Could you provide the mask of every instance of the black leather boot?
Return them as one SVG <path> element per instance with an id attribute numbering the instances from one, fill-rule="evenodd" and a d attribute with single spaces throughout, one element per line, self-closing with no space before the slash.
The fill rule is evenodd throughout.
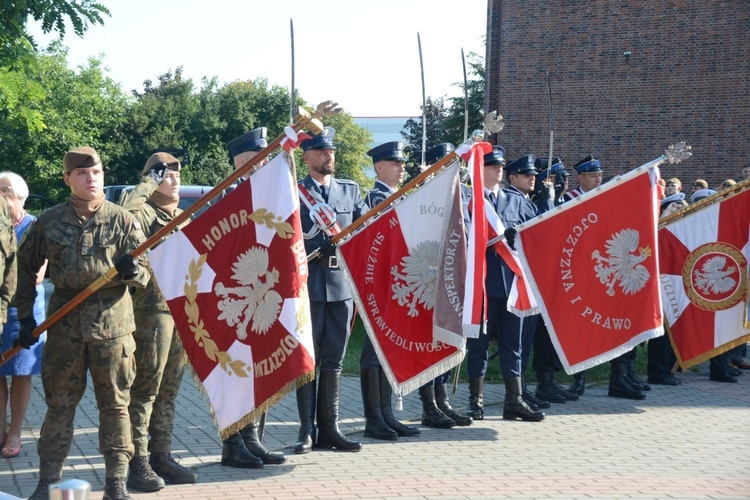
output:
<path id="1" fill-rule="evenodd" d="M 650 385 L 646 382 L 639 378 L 636 372 L 635 367 L 635 359 L 628 359 L 626 363 L 626 377 L 631 386 L 632 387 L 637 390 L 644 391 L 650 391 L 651 389 Z"/>
<path id="2" fill-rule="evenodd" d="M 349 440 L 341 433 L 338 427 L 341 377 L 341 372 L 321 372 L 319 378 L 318 404 L 317 415 L 318 435 L 315 448 L 320 449 L 333 449 L 341 451 L 357 452 L 361 450 L 362 446 L 360 442 Z"/>
<path id="3" fill-rule="evenodd" d="M 584 395 L 585 389 L 585 373 L 586 372 L 582 371 L 574 374 L 574 381 L 568 389 L 568 391 L 572 392 L 580 396 Z"/>
<path id="4" fill-rule="evenodd" d="M 399 436 L 410 437 L 421 434 L 421 430 L 414 426 L 409 426 L 402 423 L 395 417 L 392 407 L 392 389 L 388 380 L 382 367 L 378 367 L 381 409 L 384 418 L 389 427 L 396 431 Z"/>
<path id="5" fill-rule="evenodd" d="M 239 468 L 263 468 L 263 462 L 260 458 L 254 455 L 247 450 L 240 434 L 236 432 L 227 439 L 223 441 L 223 445 L 221 461 L 221 465 Z"/>
<path id="6" fill-rule="evenodd" d="M 103 498 L 103 500 L 132 500 L 126 487 L 126 483 L 125 478 L 119 477 L 112 478 L 108 477 L 105 480 L 105 488 Z"/>
<path id="7" fill-rule="evenodd" d="M 730 374 L 728 368 L 728 360 L 726 354 L 721 354 L 709 359 L 709 379 L 712 381 L 728 383 L 737 383 L 738 379 Z"/>
<path id="8" fill-rule="evenodd" d="M 134 456 L 130 461 L 127 482 L 127 487 L 142 492 L 153 492 L 161 490 L 165 487 L 165 481 L 158 475 L 154 471 L 150 465 L 147 456 Z"/>
<path id="9" fill-rule="evenodd" d="M 61 478 L 53 479 L 41 479 L 41 477 L 36 488 L 29 498 L 29 500 L 49 500 L 49 486 L 50 486 L 60 481 Z"/>
<path id="10" fill-rule="evenodd" d="M 475 420 L 484 420 L 483 401 L 483 390 L 484 376 L 479 377 L 469 377 L 469 389 L 470 391 L 469 404 L 467 408 L 467 415 L 471 417 Z"/>
<path id="11" fill-rule="evenodd" d="M 258 435 L 258 424 L 252 421 L 239 432 L 246 448 L 249 452 L 262 460 L 265 465 L 283 464 L 288 458 L 282 452 L 271 452 L 261 442 Z"/>
<path id="12" fill-rule="evenodd" d="M 541 408 L 550 408 L 550 402 L 547 400 L 536 396 L 527 388 L 527 384 L 525 375 L 521 375 L 521 382 L 522 392 L 521 394 L 522 398 L 533 411 L 537 411 Z"/>
<path id="13" fill-rule="evenodd" d="M 461 426 L 470 426 L 474 420 L 470 416 L 464 415 L 460 413 L 450 405 L 447 384 L 439 384 L 435 383 L 434 387 L 436 400 L 436 404 L 442 413 L 455 421 L 456 425 Z"/>
<path id="14" fill-rule="evenodd" d="M 294 452 L 297 454 L 305 454 L 311 452 L 315 439 L 315 420 L 314 422 L 316 407 L 316 381 L 314 380 L 297 389 L 296 393 L 300 423 L 300 428 L 297 441 L 294 446 Z"/>
<path id="15" fill-rule="evenodd" d="M 456 423 L 453 419 L 444 414 L 437 406 L 434 386 L 423 386 L 419 388 L 419 394 L 423 407 L 423 412 L 421 421 L 422 425 L 435 428 L 440 428 L 445 429 L 454 427 Z"/>
<path id="16" fill-rule="evenodd" d="M 611 373 L 608 394 L 609 396 L 636 400 L 641 400 L 646 398 L 646 395 L 642 392 L 633 388 L 629 383 L 626 377 L 627 368 L 624 360 L 611 361 Z"/>
<path id="17" fill-rule="evenodd" d="M 556 391 L 552 381 L 552 372 L 540 372 L 536 374 L 538 378 L 535 392 L 536 396 L 552 403 L 564 403 L 568 400 Z"/>
<path id="18" fill-rule="evenodd" d="M 198 478 L 198 473 L 194 470 L 183 466 L 176 462 L 169 452 L 151 452 L 149 459 L 149 463 L 154 471 L 167 482 L 171 484 L 192 484 L 197 482 Z"/>
<path id="19" fill-rule="evenodd" d="M 365 423 L 364 436 L 380 440 L 397 440 L 399 436 L 397 432 L 388 425 L 384 418 L 382 411 L 380 383 L 380 376 L 378 367 L 373 367 L 360 372 L 361 387 L 361 391 L 365 416 Z"/>
<path id="20" fill-rule="evenodd" d="M 540 421 L 544 419 L 545 415 L 541 412 L 532 410 L 522 398 L 522 384 L 521 377 L 513 377 L 505 379 L 505 386 L 506 392 L 504 402 L 503 415 L 503 419 L 510 420 L 520 419 L 526 421 Z"/>
<path id="21" fill-rule="evenodd" d="M 566 389 L 561 385 L 557 379 L 557 374 L 554 372 L 550 372 L 551 380 L 551 384 L 555 392 L 566 399 L 566 401 L 575 401 L 579 400 L 579 395 L 573 392 Z"/>

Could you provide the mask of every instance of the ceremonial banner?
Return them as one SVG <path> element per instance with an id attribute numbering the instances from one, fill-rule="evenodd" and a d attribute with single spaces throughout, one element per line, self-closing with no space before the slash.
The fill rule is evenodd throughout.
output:
<path id="1" fill-rule="evenodd" d="M 180 232 L 174 234 L 150 253 L 149 258 L 159 288 L 168 302 L 188 358 L 210 402 L 222 439 L 236 432 L 280 400 L 284 395 L 313 379 L 315 366 L 306 283 L 307 263 L 299 217 L 299 202 L 295 182 L 284 152 L 233 190 Z"/>
<path id="2" fill-rule="evenodd" d="M 644 341 L 663 334 L 657 251 L 657 222 L 659 205 L 657 192 L 658 170 L 642 167 L 617 178 L 517 227 L 516 246 L 526 275 L 549 331 L 552 342 L 567 373 L 574 373 L 617 357 Z"/>
<path id="3" fill-rule="evenodd" d="M 680 366 L 684 369 L 706 360 L 748 340 L 750 333 L 745 323 L 747 312 L 747 263 L 750 253 L 748 246 L 748 234 L 750 226 L 750 190 L 746 190 L 691 213 L 659 230 L 659 253 L 662 293 L 668 330 Z"/>
<path id="4" fill-rule="evenodd" d="M 458 177 L 458 163 L 454 162 L 413 192 L 376 216 L 349 238 L 339 243 L 337 251 L 360 315 L 383 368 L 394 390 L 403 394 L 410 392 L 459 364 L 464 356 L 465 341 L 462 333 L 461 314 L 466 261 L 466 241 L 462 221 Z"/>

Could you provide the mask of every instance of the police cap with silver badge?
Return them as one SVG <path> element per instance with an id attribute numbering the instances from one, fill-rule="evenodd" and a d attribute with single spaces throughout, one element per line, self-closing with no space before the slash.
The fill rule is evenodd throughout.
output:
<path id="1" fill-rule="evenodd" d="M 578 174 L 593 173 L 599 173 L 603 172 L 600 160 L 593 155 L 589 155 L 575 165 L 573 166 Z"/>
<path id="2" fill-rule="evenodd" d="M 505 166 L 505 171 L 506 175 L 519 174 L 527 174 L 536 175 L 539 173 L 535 167 L 536 156 L 529 154 L 516 159 L 512 161 Z"/>
<path id="3" fill-rule="evenodd" d="M 551 169 L 551 174 L 555 176 L 559 173 L 564 177 L 568 177 L 570 174 L 566 169 L 561 159 L 557 157 L 553 157 L 551 162 L 552 164 L 550 169 L 547 169 L 549 162 L 548 158 L 537 158 L 535 164 L 536 168 L 541 172 L 539 176 L 540 180 L 546 179 L 549 175 Z"/>
<path id="4" fill-rule="evenodd" d="M 488 166 L 505 165 L 506 162 L 505 157 L 505 149 L 501 146 L 495 145 L 490 153 L 485 154 L 483 158 L 484 162 L 484 166 Z"/>
<path id="5" fill-rule="evenodd" d="M 267 127 L 258 127 L 230 141 L 226 146 L 230 154 L 233 158 L 244 152 L 251 151 L 261 151 L 267 147 Z"/>
<path id="6" fill-rule="evenodd" d="M 300 145 L 303 151 L 322 149 L 327 150 L 336 150 L 336 147 L 333 143 L 333 138 L 335 134 L 335 129 L 332 127 L 325 127 L 320 134 L 311 134 L 311 138 L 303 140 Z"/>
<path id="7" fill-rule="evenodd" d="M 451 152 L 455 150 L 455 148 L 453 144 L 449 142 L 445 142 L 436 145 L 428 150 L 425 154 L 425 164 L 431 165 L 437 162 L 446 156 Z"/>
<path id="8" fill-rule="evenodd" d="M 388 161 L 405 162 L 406 160 L 403 154 L 403 142 L 399 141 L 390 141 L 377 146 L 368 151 L 367 154 L 372 157 L 373 164 L 383 161 Z"/>

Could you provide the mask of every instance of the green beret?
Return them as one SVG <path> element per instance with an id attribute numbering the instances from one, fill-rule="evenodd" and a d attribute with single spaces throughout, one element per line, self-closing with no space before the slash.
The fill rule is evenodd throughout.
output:
<path id="1" fill-rule="evenodd" d="M 80 168 L 89 168 L 101 164 L 101 161 L 97 151 L 90 147 L 78 147 L 68 151 L 64 156 L 63 161 L 64 173 L 70 173 L 73 169 Z"/>
<path id="2" fill-rule="evenodd" d="M 172 170 L 181 171 L 181 166 L 179 160 L 170 154 L 165 152 L 158 152 L 151 155 L 148 159 L 146 163 L 143 171 L 143 175 L 147 175 L 150 170 L 153 166 L 164 164 L 168 168 Z"/>

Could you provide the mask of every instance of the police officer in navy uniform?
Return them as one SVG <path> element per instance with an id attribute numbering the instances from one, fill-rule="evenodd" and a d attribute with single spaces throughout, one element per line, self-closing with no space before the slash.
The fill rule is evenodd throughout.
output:
<path id="1" fill-rule="evenodd" d="M 422 433 L 418 428 L 402 424 L 394 417 L 392 406 L 392 389 L 374 349 L 371 339 L 366 335 L 360 358 L 360 372 L 363 403 L 365 414 L 365 425 L 364 436 L 382 440 L 397 440 L 399 436 L 410 437 Z M 396 192 L 404 177 L 406 159 L 403 153 L 403 142 L 393 141 L 379 145 L 367 152 L 372 159 L 377 179 L 374 185 L 365 198 L 365 202 L 369 208 L 373 208 L 392 194 Z"/>
<path id="2" fill-rule="evenodd" d="M 512 274 L 505 276 L 510 270 L 503 264 L 501 259 L 493 248 L 487 248 L 486 253 L 486 273 L 484 307 L 487 308 L 487 320 L 486 327 L 483 325 L 478 338 L 467 338 L 467 366 L 470 393 L 467 414 L 474 419 L 482 421 L 484 417 L 483 402 L 483 385 L 489 357 L 488 355 L 490 340 L 498 331 L 498 317 L 505 304 L 512 279 Z M 506 196 L 500 184 L 503 178 L 505 162 L 505 149 L 496 145 L 490 153 L 484 155 L 484 195 L 498 215 L 506 204 Z"/>
<path id="3" fill-rule="evenodd" d="M 534 395 L 543 402 L 562 403 L 579 400 L 579 395 L 568 390 L 561 385 L 557 379 L 557 374 L 562 368 L 562 364 L 553 346 L 545 321 L 540 318 L 537 322 L 533 340 L 534 355 L 533 360 L 533 368 L 537 378 L 537 384 Z M 541 172 L 537 177 L 534 193 L 531 198 L 538 203 L 545 203 L 544 198 L 548 196 L 548 184 L 554 181 L 554 205 L 557 206 L 563 203 L 563 197 L 568 188 L 568 180 L 569 174 L 560 158 L 553 158 L 551 162 L 546 158 L 537 158 L 535 163 L 536 169 Z"/>
<path id="4" fill-rule="evenodd" d="M 448 383 L 450 376 L 450 371 L 442 374 L 420 387 L 418 391 L 423 407 L 421 423 L 426 426 L 436 428 L 451 428 L 457 425 L 462 426 L 468 426 L 472 424 L 473 420 L 470 416 L 462 414 L 452 407 L 449 402 Z M 433 147 L 425 152 L 425 169 L 437 162 L 455 149 L 452 143 L 444 142 Z"/>
<path id="5" fill-rule="evenodd" d="M 306 250 L 309 254 L 320 247 L 323 255 L 308 263 L 308 287 L 316 364 L 319 370 L 318 378 L 297 390 L 297 401 L 301 425 L 297 441 L 294 447 L 295 453 L 309 453 L 313 447 L 317 449 L 332 449 L 355 452 L 361 450 L 361 443 L 347 439 L 339 430 L 338 423 L 342 366 L 354 312 L 353 300 L 343 274 L 338 265 L 334 247 L 325 233 L 313 224 L 308 207 L 302 202 L 300 212 Z M 303 158 L 309 174 L 299 184 L 304 187 L 317 202 L 329 204 L 336 213 L 338 225 L 343 229 L 364 214 L 367 208 L 361 195 L 359 186 L 352 181 L 334 178 L 336 147 L 333 142 L 334 129 L 327 127 L 320 133 L 302 141 Z M 315 422 L 317 418 L 317 433 L 315 440 Z"/>
<path id="6" fill-rule="evenodd" d="M 287 458 L 282 452 L 270 452 L 260 441 L 258 429 L 258 423 L 252 421 L 243 428 L 223 441 L 221 464 L 227 466 L 242 468 L 260 468 L 266 465 L 284 463 Z M 252 160 L 261 151 L 267 147 L 267 127 L 258 127 L 234 139 L 227 144 L 227 148 L 233 160 L 236 170 L 242 167 Z M 254 166 L 258 168 L 269 162 L 266 157 L 260 162 Z M 236 184 L 226 190 L 230 191 L 246 178 L 239 178 Z"/>

